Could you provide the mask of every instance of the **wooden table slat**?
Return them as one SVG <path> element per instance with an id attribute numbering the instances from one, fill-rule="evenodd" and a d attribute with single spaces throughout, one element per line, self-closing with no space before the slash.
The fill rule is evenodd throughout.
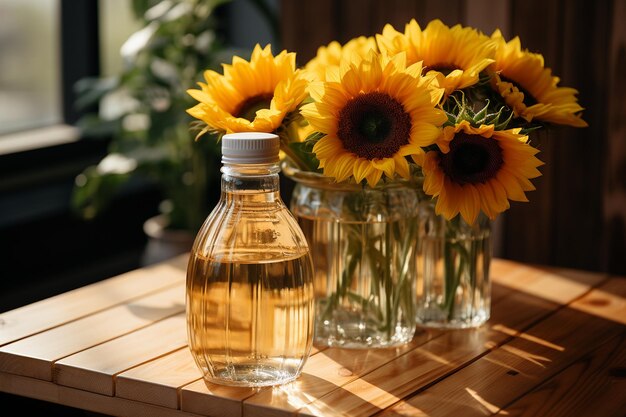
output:
<path id="1" fill-rule="evenodd" d="M 183 411 L 207 415 L 226 416 L 238 417 L 242 415 L 242 402 L 257 392 L 264 390 L 270 390 L 273 388 L 253 388 L 224 386 L 215 384 L 208 384 L 202 379 L 185 386 L 181 391 L 181 408 Z"/>
<path id="2" fill-rule="evenodd" d="M 263 390 L 245 401 L 244 409 L 248 415 L 278 416 L 290 414 L 305 406 L 316 399 L 321 397 L 352 381 L 356 380 L 359 376 L 370 372 L 442 334 L 441 332 L 430 330 L 420 330 L 410 344 L 394 349 L 357 350 L 336 348 L 329 348 L 318 354 L 309 358 L 303 369 L 303 373 L 299 380 L 286 389 Z"/>
<path id="3" fill-rule="evenodd" d="M 144 327 L 154 322 L 179 313 L 184 310 L 184 283 L 132 301 L 68 323 L 4 346 L 0 348 L 0 371 L 18 374 L 46 380 L 52 380 L 52 364 L 56 361 L 78 352 Z"/>
<path id="4" fill-rule="evenodd" d="M 206 382 L 204 380 L 200 380 L 181 388 L 181 409 L 190 412 L 200 412 L 200 410 L 217 408 L 229 411 L 224 415 L 242 415 L 242 401 L 252 397 L 260 395 L 261 397 L 278 389 L 274 387 L 256 388 L 252 389 L 244 388 L 223 386 Z M 325 347 L 317 348 L 313 345 L 308 361 L 315 362 L 321 352 L 326 352 L 329 350 Z M 300 381 L 305 377 L 304 376 L 288 386 L 300 385 Z"/>
<path id="5" fill-rule="evenodd" d="M 176 409 L 180 408 L 179 389 L 184 386 L 196 381 L 203 376 L 194 361 L 187 345 L 185 347 L 156 359 L 123 372 L 118 375 L 115 380 L 116 396 L 171 408 Z"/>
<path id="6" fill-rule="evenodd" d="M 588 353 L 577 360 L 555 376 L 534 389 L 519 400 L 497 413 L 498 416 L 557 417 L 586 416 L 618 416 L 626 414 L 626 332 L 606 342 L 597 350 Z"/>
<path id="7" fill-rule="evenodd" d="M 54 363 L 54 381 L 58 384 L 82 389 L 107 395 L 115 395 L 114 378 L 118 373 L 187 346 L 185 315 L 181 313 L 120 337 L 67 357 Z"/>
<path id="8" fill-rule="evenodd" d="M 263 391 L 247 400 L 244 405 L 244 409 L 251 415 L 262 414 L 266 416 L 273 416 L 286 415 L 299 409 L 305 408 L 311 403 L 344 385 L 388 362 L 392 359 L 424 343 L 443 334 L 434 330 L 420 329 L 417 333 L 415 338 L 411 344 L 398 350 L 390 349 L 361 351 L 349 349 L 331 349 L 327 351 L 328 359 L 323 356 L 309 360 L 305 366 L 302 377 L 296 384 L 296 388 L 279 389 L 268 392 Z M 493 276 L 503 276 L 516 271 L 515 264 L 495 261 L 492 272 Z M 494 304 L 503 299 L 513 294 L 515 290 L 502 286 L 493 287 L 492 300 Z M 341 359 L 335 361 L 332 357 L 349 358 L 349 360 Z M 370 356 L 381 356 L 375 361 Z"/>
<path id="9" fill-rule="evenodd" d="M 62 386 L 49 381 L 0 372 L 0 391 L 25 396 L 32 398 L 108 415 L 123 417 L 172 417 L 174 410 L 145 403 L 90 392 L 74 388 Z M 175 411 L 177 417 L 224 417 L 221 413 L 210 414 L 206 413 L 197 414 Z"/>
<path id="10" fill-rule="evenodd" d="M 567 304 L 582 295 L 592 287 L 609 278 L 607 274 L 563 268 L 547 267 L 532 265 L 526 265 L 507 260 L 497 260 L 494 264 L 496 271 L 492 272 L 492 281 L 515 290 L 563 305 Z M 496 270 L 503 270 L 507 273 L 497 274 Z"/>
<path id="11" fill-rule="evenodd" d="M 0 346 L 66 323 L 111 307 L 184 282 L 188 255 L 181 255 L 165 262 L 141 269 L 136 270 L 43 300 L 0 314 Z"/>

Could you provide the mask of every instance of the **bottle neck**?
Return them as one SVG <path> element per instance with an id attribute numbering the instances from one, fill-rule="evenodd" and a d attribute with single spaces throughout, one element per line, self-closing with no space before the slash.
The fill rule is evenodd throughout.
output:
<path id="1" fill-rule="evenodd" d="M 221 169 L 222 175 L 222 184 L 221 182 L 222 193 L 231 194 L 249 195 L 256 194 L 268 194 L 266 198 L 273 199 L 279 199 L 279 176 L 280 168 L 277 162 L 269 164 L 224 164 Z"/>

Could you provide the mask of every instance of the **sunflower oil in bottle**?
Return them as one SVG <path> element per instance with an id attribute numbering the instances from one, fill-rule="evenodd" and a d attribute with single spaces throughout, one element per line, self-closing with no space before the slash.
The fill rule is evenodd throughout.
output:
<path id="1" fill-rule="evenodd" d="M 186 287 L 186 311 L 189 348 L 206 381 L 225 385 L 242 386 L 267 386 L 287 383 L 297 378 L 310 353 L 313 338 L 314 314 L 313 274 L 311 255 L 302 230 L 279 195 L 279 138 L 273 134 L 251 132 L 224 135 L 222 139 L 222 166 L 221 198 L 198 232 L 189 259 Z"/>

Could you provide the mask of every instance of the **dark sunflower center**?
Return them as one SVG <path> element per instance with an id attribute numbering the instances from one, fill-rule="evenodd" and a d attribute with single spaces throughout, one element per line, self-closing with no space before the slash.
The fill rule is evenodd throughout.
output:
<path id="1" fill-rule="evenodd" d="M 511 83 L 516 87 L 517 87 L 519 91 L 523 93 L 524 97 L 523 101 L 525 106 L 529 107 L 533 105 L 538 103 L 538 100 L 529 92 L 524 88 L 514 81 L 509 79 L 508 78 L 501 75 L 500 76 L 500 77 L 502 81 Z"/>
<path id="2" fill-rule="evenodd" d="M 441 73 L 445 76 L 446 76 L 453 71 L 461 68 L 454 64 L 450 63 L 438 63 L 440 64 L 436 64 L 424 67 L 422 73 L 425 74 L 429 71 L 433 70 Z"/>
<path id="3" fill-rule="evenodd" d="M 360 95 L 348 101 L 339 114 L 337 134 L 345 149 L 360 157 L 370 160 L 378 158 L 386 158 L 394 156 L 402 146 L 409 143 L 411 124 L 410 116 L 399 102 L 387 94 L 378 92 L 372 92 Z"/>
<path id="4" fill-rule="evenodd" d="M 269 93 L 261 94 L 254 96 L 248 98 L 239 104 L 239 105 L 233 113 L 234 117 L 244 118 L 249 121 L 253 121 L 255 119 L 257 111 L 263 109 L 269 109 L 274 94 Z"/>
<path id="5" fill-rule="evenodd" d="M 446 154 L 440 154 L 440 166 L 448 178 L 460 185 L 468 184 L 485 183 L 496 175 L 503 164 L 503 159 L 502 152 L 497 140 L 476 135 L 470 135 L 463 133 L 457 133 L 450 144 L 450 151 Z"/>

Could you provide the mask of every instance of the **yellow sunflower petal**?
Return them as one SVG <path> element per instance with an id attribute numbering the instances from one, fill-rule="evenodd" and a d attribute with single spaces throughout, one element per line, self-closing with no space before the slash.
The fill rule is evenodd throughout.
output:
<path id="1" fill-rule="evenodd" d="M 461 203 L 461 207 L 460 212 L 465 221 L 469 224 L 473 224 L 475 221 L 480 211 L 481 204 L 480 203 L 480 197 L 476 188 L 472 185 L 467 185 L 463 187 L 464 193 L 464 197 Z"/>
<path id="2" fill-rule="evenodd" d="M 327 135 L 322 138 L 315 144 L 313 148 L 313 152 L 318 156 L 318 159 L 323 160 L 329 159 L 343 152 L 343 148 L 339 139 L 332 135 Z"/>
<path id="3" fill-rule="evenodd" d="M 303 106 L 302 105 L 300 112 L 307 120 L 315 130 L 325 133 L 330 133 L 336 131 L 336 120 L 332 117 L 320 115 L 317 103 L 309 103 Z"/>
<path id="4" fill-rule="evenodd" d="M 403 178 L 409 180 L 411 175 L 409 165 L 405 157 L 400 155 L 396 155 L 393 157 L 395 164 L 395 172 Z"/>
<path id="5" fill-rule="evenodd" d="M 335 178 L 336 181 L 339 182 L 344 181 L 352 175 L 352 166 L 349 154 L 341 154 L 334 156 L 328 160 L 326 165 L 324 167 L 324 175 Z"/>
<path id="6" fill-rule="evenodd" d="M 368 185 L 372 187 L 376 186 L 380 180 L 383 172 L 379 170 L 373 169 L 366 177 Z"/>
<path id="7" fill-rule="evenodd" d="M 395 160 L 392 158 L 383 158 L 381 159 L 375 159 L 371 160 L 371 165 L 375 168 L 384 172 L 387 177 L 393 178 L 395 171 Z"/>
<path id="8" fill-rule="evenodd" d="M 374 167 L 372 165 L 368 160 L 364 159 L 359 159 L 354 162 L 353 170 L 353 174 L 356 182 L 359 183 L 374 171 Z"/>

